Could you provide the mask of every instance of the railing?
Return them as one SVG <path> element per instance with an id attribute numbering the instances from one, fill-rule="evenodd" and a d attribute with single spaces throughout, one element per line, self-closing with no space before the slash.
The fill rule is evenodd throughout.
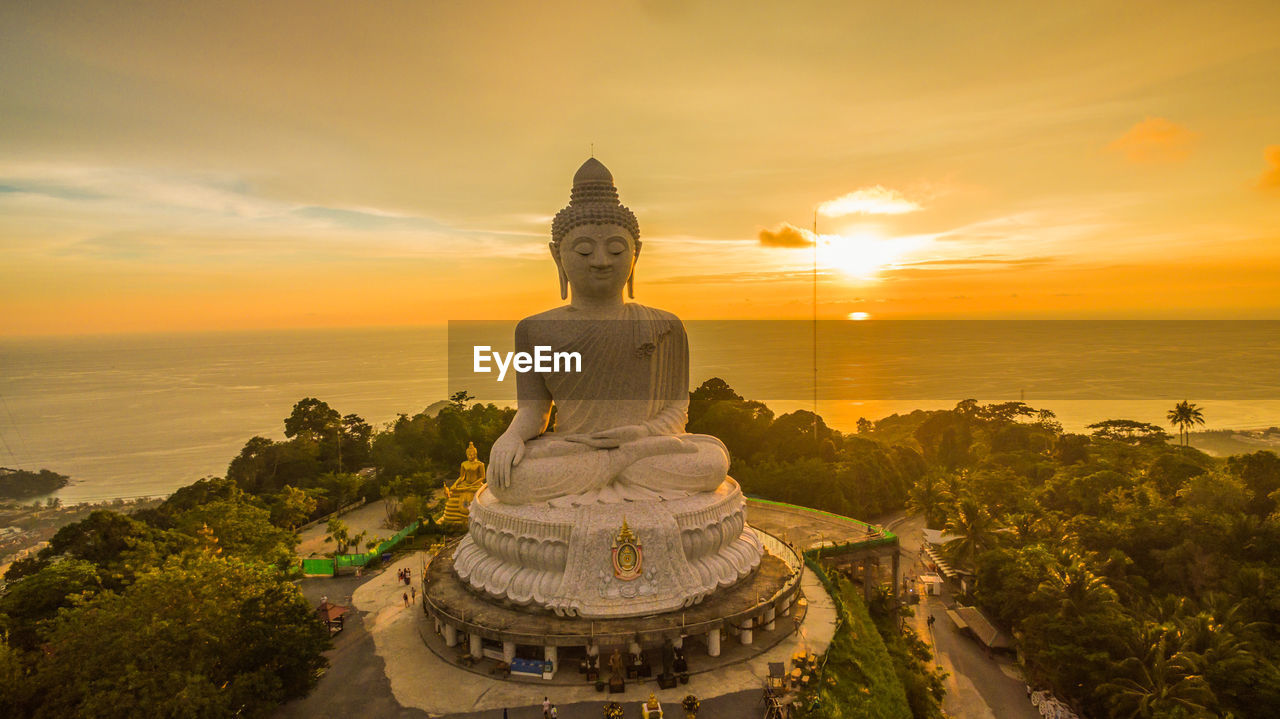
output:
<path id="1" fill-rule="evenodd" d="M 872 546 L 885 545 L 897 542 L 897 535 L 882 527 L 849 517 L 822 510 L 757 497 L 749 496 L 748 502 L 771 506 L 809 514 L 815 514 L 840 521 L 844 523 L 856 525 L 862 528 L 865 538 L 856 540 L 849 540 L 838 544 L 825 541 L 815 545 L 825 550 L 842 551 L 854 548 L 866 548 Z"/>
<path id="2" fill-rule="evenodd" d="M 338 568 L 357 566 L 363 566 L 372 561 L 383 553 L 391 550 L 407 537 L 416 532 L 420 524 L 419 519 L 398 532 L 390 538 L 382 542 L 375 548 L 365 553 L 338 555 L 332 558 L 310 558 L 302 560 L 302 570 L 303 574 L 328 575 L 333 575 Z"/>
<path id="3" fill-rule="evenodd" d="M 368 502 L 362 498 L 321 517 L 310 521 L 296 528 L 295 532 L 300 532 L 327 521 L 332 518 L 349 512 L 364 505 Z"/>

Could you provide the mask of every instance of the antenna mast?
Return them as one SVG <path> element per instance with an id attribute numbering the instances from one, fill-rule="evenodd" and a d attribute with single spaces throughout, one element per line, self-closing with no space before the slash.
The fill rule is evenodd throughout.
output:
<path id="1" fill-rule="evenodd" d="M 812 280 L 812 361 L 813 397 L 813 433 L 815 444 L 815 451 L 818 447 L 818 381 L 817 348 L 818 313 L 817 303 L 818 253 L 819 236 L 817 229 L 817 222 L 818 212 L 815 208 L 813 220 L 813 257 Z"/>

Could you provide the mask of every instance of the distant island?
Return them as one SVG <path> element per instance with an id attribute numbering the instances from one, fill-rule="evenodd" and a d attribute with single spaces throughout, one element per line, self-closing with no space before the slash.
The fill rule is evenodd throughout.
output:
<path id="1" fill-rule="evenodd" d="M 70 482 L 69 477 L 43 468 L 38 472 L 0 467 L 0 499 L 24 499 L 48 494 L 64 487 Z"/>

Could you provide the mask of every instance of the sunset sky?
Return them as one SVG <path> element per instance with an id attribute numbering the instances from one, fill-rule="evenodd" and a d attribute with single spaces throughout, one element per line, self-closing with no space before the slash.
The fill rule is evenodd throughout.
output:
<path id="1" fill-rule="evenodd" d="M 66 3 L 45 1 L 0 4 L 0 335 L 323 326 L 406 325 L 525 316 L 559 302 L 548 249 L 550 217 L 567 203 L 571 176 L 591 151 L 612 170 L 622 199 L 639 217 L 644 247 L 636 279 L 636 299 L 691 319 L 809 317 L 813 213 L 819 210 L 820 314 L 828 318 L 1075 317 L 1280 318 L 1280 3 L 1139 3 L 685 2 L 246 2 Z"/>

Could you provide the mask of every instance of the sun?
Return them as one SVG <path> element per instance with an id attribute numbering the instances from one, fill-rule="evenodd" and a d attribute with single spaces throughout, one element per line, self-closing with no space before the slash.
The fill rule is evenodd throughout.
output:
<path id="1" fill-rule="evenodd" d="M 821 265 L 839 270 L 851 278 L 867 281 L 877 280 L 880 273 L 898 263 L 907 255 L 927 243 L 927 238 L 915 237 L 887 237 L 877 232 L 868 230 L 856 230 L 838 235 L 821 235 L 818 240 L 818 261 Z"/>

